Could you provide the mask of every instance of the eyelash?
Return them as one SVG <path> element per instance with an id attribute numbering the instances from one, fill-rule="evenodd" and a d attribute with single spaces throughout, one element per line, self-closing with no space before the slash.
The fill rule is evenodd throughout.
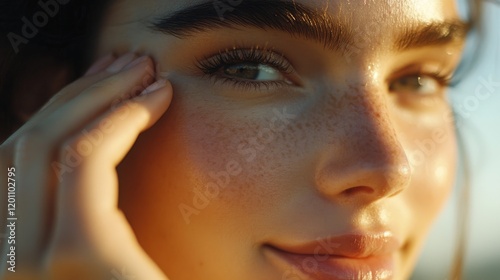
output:
<path id="1" fill-rule="evenodd" d="M 415 76 L 426 76 L 435 79 L 439 84 L 441 86 L 445 88 L 449 87 L 451 85 L 453 78 L 454 77 L 450 74 L 445 73 L 441 71 L 431 72 L 422 72 L 424 71 L 420 72 Z"/>
<path id="2" fill-rule="evenodd" d="M 261 49 L 258 47 L 243 49 L 234 48 L 222 50 L 216 54 L 197 61 L 196 65 L 199 70 L 203 72 L 205 77 L 209 78 L 223 85 L 231 85 L 241 90 L 259 91 L 273 89 L 290 86 L 290 83 L 283 81 L 254 81 L 228 77 L 223 74 L 219 73 L 225 67 L 245 63 L 252 63 L 266 65 L 274 68 L 285 76 L 289 75 L 294 72 L 292 65 L 288 61 L 285 57 L 270 49 Z M 441 71 L 429 72 L 419 70 L 413 73 L 399 77 L 393 81 L 409 77 L 429 77 L 433 79 L 444 89 L 452 86 L 453 79 L 453 75 L 448 74 Z"/>
<path id="3" fill-rule="evenodd" d="M 256 46 L 255 48 L 245 49 L 227 49 L 219 51 L 219 53 L 210 57 L 205 57 L 204 59 L 197 61 L 197 68 L 203 72 L 205 76 L 213 79 L 217 82 L 224 84 L 229 84 L 248 90 L 261 90 L 263 86 L 267 91 L 271 88 L 277 88 L 291 85 L 284 81 L 256 81 L 244 80 L 228 77 L 218 72 L 225 67 L 238 64 L 247 63 L 252 63 L 265 65 L 274 68 L 285 76 L 289 75 L 294 72 L 292 65 L 287 60 L 284 56 L 277 53 L 276 51 L 267 49 L 260 49 Z"/>
<path id="4" fill-rule="evenodd" d="M 438 83 L 441 88 L 440 93 L 444 93 L 444 89 L 451 87 L 453 82 L 453 74 L 449 74 L 442 71 L 429 72 L 420 70 L 419 70 L 414 73 L 403 75 L 392 80 L 390 81 L 397 81 L 401 79 L 413 77 L 428 77 L 433 79 Z M 394 91 L 392 90 L 389 88 L 390 91 Z M 436 94 L 438 94 L 438 93 L 437 91 Z"/>

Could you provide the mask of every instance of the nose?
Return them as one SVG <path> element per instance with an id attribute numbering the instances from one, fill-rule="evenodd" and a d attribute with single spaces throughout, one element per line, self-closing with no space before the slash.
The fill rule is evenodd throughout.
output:
<path id="1" fill-rule="evenodd" d="M 404 149 L 398 138 L 397 129 L 394 125 L 385 98 L 378 93 L 358 91 L 347 93 L 341 101 L 336 100 L 336 104 L 345 103 L 332 109 L 327 106 L 326 110 L 332 110 L 331 115 L 335 115 L 325 122 L 326 135 L 322 135 L 322 147 L 315 174 L 315 185 L 319 192 L 327 198 L 344 202 L 367 203 L 387 197 L 395 196 L 406 188 L 411 179 L 411 168 Z"/>

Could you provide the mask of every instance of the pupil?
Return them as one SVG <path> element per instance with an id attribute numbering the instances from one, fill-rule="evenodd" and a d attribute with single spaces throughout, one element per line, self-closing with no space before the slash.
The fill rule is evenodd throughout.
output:
<path id="1" fill-rule="evenodd" d="M 415 88 L 421 88 L 419 87 L 423 86 L 421 79 L 421 77 L 409 77 L 404 79 L 403 78 L 402 84 L 405 86 L 411 86 Z"/>
<path id="2" fill-rule="evenodd" d="M 251 80 L 255 80 L 259 75 L 259 69 L 258 64 L 251 64 L 245 63 L 247 64 L 238 64 L 226 67 L 224 70 L 225 74 L 230 76 L 235 77 Z"/>

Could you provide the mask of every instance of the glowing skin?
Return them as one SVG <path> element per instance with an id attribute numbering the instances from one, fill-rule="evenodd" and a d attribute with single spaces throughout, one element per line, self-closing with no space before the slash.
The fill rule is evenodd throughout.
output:
<path id="1" fill-rule="evenodd" d="M 168 111 L 156 125 L 142 135 L 118 169 L 120 182 L 120 205 L 134 229 L 141 245 L 171 279 L 226 279 L 255 280 L 285 279 L 286 269 L 278 265 L 264 244 L 304 242 L 354 232 L 391 232 L 402 244 L 392 255 L 395 265 L 393 279 L 405 279 L 409 277 L 427 232 L 449 193 L 453 182 L 456 157 L 456 141 L 446 97 L 442 93 L 422 94 L 389 90 L 392 83 L 400 77 L 425 71 L 452 72 L 460 58 L 461 45 L 433 46 L 402 51 L 390 49 L 400 29 L 414 22 L 440 21 L 457 17 L 453 0 L 354 1 L 295 1 L 314 9 L 319 9 L 335 17 L 352 19 L 357 49 L 348 55 L 326 49 L 320 44 L 276 30 L 241 29 L 218 29 L 182 39 L 149 31 L 142 22 L 162 13 L 171 13 L 185 6 L 186 1 L 124 0 L 111 5 L 100 38 L 98 52 L 137 50 L 151 54 L 174 85 L 174 98 Z M 209 57 L 233 46 L 256 47 L 280 50 L 295 71 L 287 76 L 293 84 L 241 87 L 204 77 L 196 65 L 196 58 Z M 205 199 L 200 195 L 210 186 L 214 195 Z M 271 78 L 286 79 L 271 71 Z M 431 88 L 437 84 L 431 79 L 427 85 Z"/>

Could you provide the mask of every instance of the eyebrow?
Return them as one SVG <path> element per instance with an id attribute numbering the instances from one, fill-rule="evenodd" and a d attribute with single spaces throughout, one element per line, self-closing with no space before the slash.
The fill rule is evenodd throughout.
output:
<path id="1" fill-rule="evenodd" d="M 184 38 L 194 35 L 199 32 L 223 28 L 251 27 L 265 30 L 272 29 L 283 31 L 292 35 L 300 36 L 323 44 L 329 48 L 339 50 L 353 42 L 352 29 L 349 21 L 341 22 L 323 12 L 319 12 L 301 4 L 282 0 L 245 0 L 235 7 L 220 15 L 215 6 L 216 1 L 212 1 L 185 8 L 175 12 L 171 15 L 158 19 L 152 23 L 151 28 L 156 31 L 160 31 L 180 38 Z"/>
<path id="2" fill-rule="evenodd" d="M 411 25 L 398 35 L 394 46 L 396 50 L 406 50 L 421 47 L 447 45 L 453 43 L 463 43 L 471 27 L 469 23 L 456 19 L 456 20 L 437 22 L 432 22 L 420 24 L 416 26 Z"/>
<path id="3" fill-rule="evenodd" d="M 156 19 L 148 25 L 151 29 L 183 39 L 204 32 L 221 28 L 229 28 L 248 27 L 262 29 L 274 29 L 323 44 L 325 48 L 344 52 L 355 46 L 354 42 L 355 36 L 351 21 L 346 17 L 339 19 L 335 18 L 323 11 L 315 10 L 299 3 L 283 0 L 245 0 L 238 5 L 224 12 L 218 11 L 215 5 L 218 1 L 212 1 L 187 7 L 165 16 Z M 413 24 L 403 30 L 398 36 L 393 47 L 397 50 L 405 50 L 434 45 L 445 45 L 457 41 L 464 41 L 468 31 L 468 24 L 459 20 Z"/>

